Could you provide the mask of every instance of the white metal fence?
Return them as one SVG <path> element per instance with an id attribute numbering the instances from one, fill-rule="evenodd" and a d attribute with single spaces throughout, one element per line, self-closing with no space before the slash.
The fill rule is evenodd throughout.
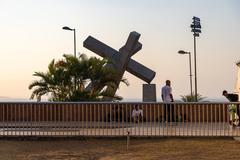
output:
<path id="1" fill-rule="evenodd" d="M 57 137 L 61 136 L 65 137 L 74 136 L 95 136 L 99 137 L 120 136 L 126 136 L 128 132 L 132 136 L 216 136 L 240 136 L 240 128 L 232 125 L 238 123 L 238 121 L 232 122 L 230 121 L 238 118 L 237 113 L 233 113 L 238 109 L 239 103 L 173 103 L 169 104 L 157 103 L 77 103 L 24 103 L 0 102 L 0 136 L 3 137 L 22 136 Z M 235 111 L 229 111 L 230 107 L 238 107 Z"/>

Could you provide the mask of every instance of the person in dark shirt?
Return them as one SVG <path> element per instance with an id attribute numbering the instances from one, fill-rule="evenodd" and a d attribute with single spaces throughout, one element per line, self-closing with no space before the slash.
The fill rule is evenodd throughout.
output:
<path id="1" fill-rule="evenodd" d="M 222 93 L 224 97 L 225 96 L 230 102 L 239 102 L 239 98 L 237 94 L 229 94 L 225 89 Z M 239 108 L 240 108 L 239 104 L 237 104 L 237 114 L 239 118 L 240 112 Z M 240 125 L 239 123 L 238 125 Z"/>

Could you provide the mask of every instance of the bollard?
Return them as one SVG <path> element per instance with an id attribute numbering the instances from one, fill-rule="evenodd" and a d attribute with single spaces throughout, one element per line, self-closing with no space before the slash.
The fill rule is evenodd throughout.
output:
<path id="1" fill-rule="evenodd" d="M 127 150 L 128 152 L 130 141 L 130 131 L 127 131 Z"/>

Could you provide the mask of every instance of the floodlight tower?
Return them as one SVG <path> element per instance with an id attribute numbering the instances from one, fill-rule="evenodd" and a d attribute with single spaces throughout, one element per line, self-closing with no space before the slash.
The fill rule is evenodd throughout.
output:
<path id="1" fill-rule="evenodd" d="M 197 60 L 196 53 L 196 37 L 199 37 L 199 33 L 201 33 L 201 29 L 200 18 L 194 16 L 192 19 L 193 19 L 193 21 L 191 25 L 189 26 L 192 28 L 191 32 L 193 32 L 194 42 L 194 61 L 195 65 L 194 63 L 195 73 L 195 99 L 196 103 L 198 101 L 197 96 L 198 95 L 197 90 L 197 69 L 196 58 Z"/>

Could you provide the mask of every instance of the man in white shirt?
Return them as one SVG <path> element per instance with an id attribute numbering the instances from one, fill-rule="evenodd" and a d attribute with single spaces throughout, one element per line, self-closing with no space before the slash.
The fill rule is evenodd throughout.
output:
<path id="1" fill-rule="evenodd" d="M 165 117 L 165 121 L 168 121 L 169 122 L 174 120 L 174 110 L 173 105 L 172 105 L 169 103 L 174 102 L 172 93 L 171 82 L 170 80 L 166 80 L 166 84 L 163 88 L 162 86 L 162 99 L 164 103 L 168 103 L 163 106 L 165 106 L 164 109 L 165 107 L 164 113 Z M 170 113 L 171 110 L 171 115 Z"/>
<path id="2" fill-rule="evenodd" d="M 138 112 L 136 108 L 135 109 L 135 105 L 132 112 L 132 117 L 134 124 L 137 120 L 138 122 Z"/>
<path id="3" fill-rule="evenodd" d="M 133 122 L 138 122 L 142 120 L 143 118 L 143 112 L 142 108 L 141 108 L 137 105 L 135 105 L 132 112 L 132 116 Z"/>

